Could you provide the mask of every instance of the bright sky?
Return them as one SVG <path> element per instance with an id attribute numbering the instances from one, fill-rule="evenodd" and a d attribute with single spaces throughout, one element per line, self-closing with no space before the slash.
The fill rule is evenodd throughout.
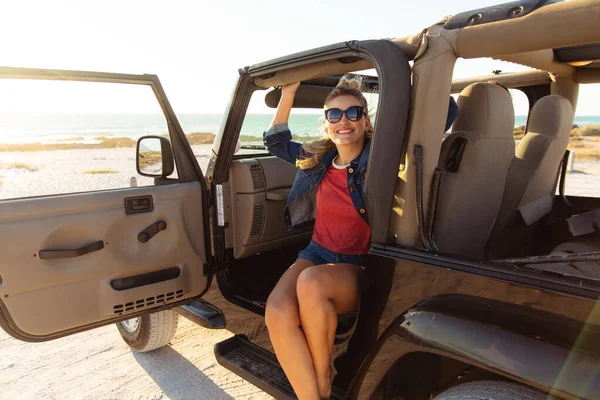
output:
<path id="1" fill-rule="evenodd" d="M 237 77 L 238 68 L 295 52 L 352 39 L 372 39 L 401 36 L 418 32 L 446 15 L 499 3 L 503 0 L 466 0 L 417 2 L 413 0 L 366 0 L 288 2 L 284 0 L 227 1 L 180 0 L 167 2 L 150 0 L 122 1 L 42 1 L 4 1 L 0 26 L 0 65 L 11 66 L 135 73 L 150 73 L 158 75 L 176 112 L 181 113 L 213 112 L 220 113 L 228 100 Z M 524 69 L 516 65 L 484 60 L 462 60 L 454 71 L 456 77 L 487 74 L 493 70 L 514 71 Z M 596 85 L 595 92 L 582 88 L 578 114 L 600 115 L 600 86 Z M 35 100 L 25 94 L 0 103 L 0 111 L 20 103 L 35 106 Z M 118 108 L 124 99 L 113 98 L 104 105 Z M 147 105 L 140 105 L 141 112 Z"/>

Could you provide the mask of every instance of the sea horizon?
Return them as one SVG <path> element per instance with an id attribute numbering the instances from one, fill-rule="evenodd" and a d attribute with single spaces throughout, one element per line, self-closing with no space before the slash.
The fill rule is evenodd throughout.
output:
<path id="1" fill-rule="evenodd" d="M 0 143 L 97 143 L 108 137 L 122 137 L 134 139 L 147 135 L 162 135 L 168 132 L 166 120 L 162 114 L 135 113 L 58 113 L 22 112 L 18 113 L 0 113 Z M 185 134 L 198 133 L 217 133 L 223 115 L 218 113 L 184 113 L 176 115 Z M 305 136 L 321 136 L 322 113 L 291 115 L 289 123 L 294 134 Z M 241 133 L 244 141 L 261 138 L 264 130 L 268 129 L 273 117 L 272 113 L 253 113 L 246 116 Z M 600 125 L 600 115 L 593 116 L 575 116 L 574 125 L 582 126 L 589 125 Z M 526 125 L 526 115 L 515 116 L 515 127 Z"/>

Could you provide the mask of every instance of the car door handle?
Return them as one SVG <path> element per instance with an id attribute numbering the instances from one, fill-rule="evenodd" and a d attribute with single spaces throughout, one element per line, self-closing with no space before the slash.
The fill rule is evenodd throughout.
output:
<path id="1" fill-rule="evenodd" d="M 94 242 L 76 249 L 62 250 L 39 250 L 39 259 L 51 259 L 68 258 L 72 258 L 82 256 L 93 252 L 98 251 L 104 248 L 104 244 L 103 240 L 99 240 L 101 241 Z"/>

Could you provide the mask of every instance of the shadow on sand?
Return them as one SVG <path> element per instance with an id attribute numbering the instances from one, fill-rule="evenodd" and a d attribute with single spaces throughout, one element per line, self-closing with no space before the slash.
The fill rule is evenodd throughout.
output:
<path id="1" fill-rule="evenodd" d="M 211 380 L 193 364 L 169 346 L 166 346 L 149 353 L 140 353 L 132 351 L 133 356 L 142 367 L 146 370 L 148 374 L 159 386 L 170 400 L 196 399 L 221 399 L 226 400 L 234 398 L 224 391 Z"/>

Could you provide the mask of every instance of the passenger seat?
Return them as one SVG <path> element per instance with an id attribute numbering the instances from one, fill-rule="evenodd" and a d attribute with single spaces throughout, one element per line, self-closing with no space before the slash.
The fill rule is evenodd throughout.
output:
<path id="1" fill-rule="evenodd" d="M 440 251 L 478 259 L 483 258 L 483 251 L 501 204 L 508 168 L 514 156 L 515 144 L 513 136 L 514 120 L 514 111 L 510 94 L 503 87 L 489 83 L 478 83 L 467 86 L 461 93 L 458 99 L 460 113 L 453 126 L 452 132 L 443 140 L 438 166 L 443 172 L 438 198 L 433 233 L 436 244 Z"/>
<path id="2" fill-rule="evenodd" d="M 571 103 L 564 97 L 557 95 L 549 95 L 538 100 L 531 111 L 527 131 L 519 145 L 508 173 L 502 205 L 489 240 L 488 247 L 490 257 L 503 256 L 517 246 L 531 241 L 526 235 L 532 232 L 523 228 L 531 225 L 550 212 L 552 208 L 559 170 L 559 166 L 567 147 L 573 120 L 573 109 Z"/>

